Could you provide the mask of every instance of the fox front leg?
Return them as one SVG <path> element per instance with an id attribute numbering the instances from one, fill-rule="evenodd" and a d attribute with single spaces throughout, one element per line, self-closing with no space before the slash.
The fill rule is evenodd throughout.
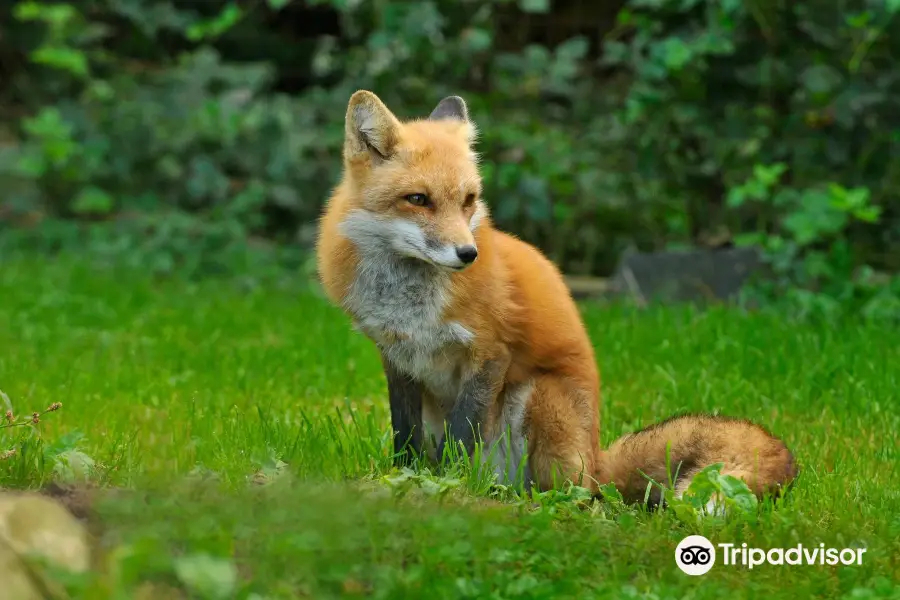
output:
<path id="1" fill-rule="evenodd" d="M 439 444 L 437 457 L 439 461 L 443 459 L 445 446 L 448 442 L 458 446 L 461 442 L 468 458 L 472 456 L 477 436 L 481 434 L 480 430 L 489 406 L 495 401 L 502 387 L 510 361 L 508 356 L 503 357 L 485 361 L 475 373 L 465 382 L 447 419 L 447 434 Z"/>
<path id="2" fill-rule="evenodd" d="M 382 360 L 387 382 L 393 434 L 394 466 L 406 466 L 412 463 L 411 459 L 420 455 L 423 447 L 422 392 L 420 384 L 404 373 L 397 370 L 386 357 L 382 356 Z"/>

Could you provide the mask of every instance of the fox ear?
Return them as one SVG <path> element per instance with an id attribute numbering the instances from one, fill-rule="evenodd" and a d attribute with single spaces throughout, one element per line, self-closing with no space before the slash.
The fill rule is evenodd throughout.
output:
<path id="1" fill-rule="evenodd" d="M 352 95 L 349 102 L 345 120 L 345 135 L 344 152 L 347 159 L 367 152 L 375 163 L 386 160 L 392 155 L 399 139 L 400 122 L 376 95 L 366 90 L 359 90 Z"/>
<path id="2" fill-rule="evenodd" d="M 458 96 L 448 96 L 441 100 L 429 116 L 429 120 L 456 120 L 465 122 L 469 122 L 469 118 L 467 106 L 464 100 Z"/>
<path id="3" fill-rule="evenodd" d="M 448 96 L 441 100 L 429 116 L 428 120 L 448 121 L 455 122 L 460 125 L 459 129 L 464 136 L 466 140 L 470 145 L 474 142 L 477 135 L 477 130 L 475 125 L 470 119 L 467 106 L 464 100 L 458 96 Z"/>

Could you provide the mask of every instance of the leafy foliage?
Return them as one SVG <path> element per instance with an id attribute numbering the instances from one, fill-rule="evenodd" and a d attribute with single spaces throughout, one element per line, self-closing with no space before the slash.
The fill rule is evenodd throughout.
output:
<path id="1" fill-rule="evenodd" d="M 871 270 L 896 272 L 900 231 L 895 198 L 900 178 L 896 161 L 898 77 L 890 59 L 897 43 L 897 3 L 803 1 L 768 5 L 727 0 L 629 0 L 605 7 L 559 0 L 381 2 L 260 0 L 254 3 L 111 0 L 89 10 L 79 2 L 47 3 L 23 0 L 0 13 L 0 23 L 12 34 L 0 41 L 0 59 L 10 85 L 0 99 L 10 126 L 0 151 L 0 178 L 9 190 L 0 222 L 40 228 L 40 239 L 59 245 L 89 222 L 92 242 L 114 256 L 131 253 L 159 270 L 218 267 L 247 253 L 247 239 L 274 242 L 280 247 L 309 247 L 319 210 L 338 174 L 344 106 L 354 89 L 373 89 L 404 117 L 425 115 L 443 94 L 464 93 L 480 126 L 486 194 L 499 225 L 537 244 L 569 272 L 608 274 L 627 248 L 651 250 L 728 242 L 762 245 L 778 277 L 772 292 L 789 289 L 838 302 L 862 294 L 870 313 L 894 310 L 878 296 L 885 285 L 872 283 Z"/>

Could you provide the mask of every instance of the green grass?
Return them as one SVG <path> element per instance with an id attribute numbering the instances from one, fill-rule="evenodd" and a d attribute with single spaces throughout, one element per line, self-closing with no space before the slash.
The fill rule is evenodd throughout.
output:
<path id="1" fill-rule="evenodd" d="M 766 315 L 720 309 L 583 307 L 603 377 L 603 443 L 679 411 L 711 411 L 754 419 L 785 439 L 801 463 L 802 474 L 785 505 L 727 519 L 683 520 L 669 510 L 654 514 L 612 503 L 585 508 L 561 493 L 530 502 L 496 493 L 481 479 L 391 478 L 386 390 L 375 348 L 316 293 L 298 286 L 252 288 L 233 281 L 154 281 L 137 271 L 94 271 L 71 260 L 16 259 L 0 266 L 0 387 L 23 414 L 62 401 L 63 410 L 43 417 L 39 429 L 47 454 L 74 447 L 97 462 L 92 478 L 107 488 L 125 488 L 95 504 L 104 549 L 118 548 L 118 574 L 103 566 L 88 597 L 110 597 L 112 587 L 150 579 L 184 590 L 192 556 L 206 554 L 227 561 L 191 571 L 205 576 L 234 565 L 239 583 L 237 597 L 304 598 L 371 596 L 383 598 L 896 598 L 900 597 L 900 451 L 900 331 L 861 324 L 803 325 Z M 765 548 L 797 546 L 868 547 L 862 566 L 762 566 L 752 570 L 717 565 L 704 577 L 687 577 L 673 564 L 676 543 L 695 532 L 714 540 Z M 53 460 L 35 460 L 33 440 L 0 465 L 0 486 L 37 487 L 53 475 Z"/>

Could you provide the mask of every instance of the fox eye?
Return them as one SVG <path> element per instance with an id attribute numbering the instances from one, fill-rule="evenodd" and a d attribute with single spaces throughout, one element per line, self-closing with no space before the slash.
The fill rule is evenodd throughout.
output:
<path id="1" fill-rule="evenodd" d="M 417 206 L 425 206 L 429 204 L 429 199 L 427 195 L 419 193 L 404 195 L 404 199 L 410 203 Z"/>
<path id="2" fill-rule="evenodd" d="M 471 193 L 466 196 L 464 203 L 464 207 L 469 207 L 474 203 L 476 198 L 474 194 Z"/>

